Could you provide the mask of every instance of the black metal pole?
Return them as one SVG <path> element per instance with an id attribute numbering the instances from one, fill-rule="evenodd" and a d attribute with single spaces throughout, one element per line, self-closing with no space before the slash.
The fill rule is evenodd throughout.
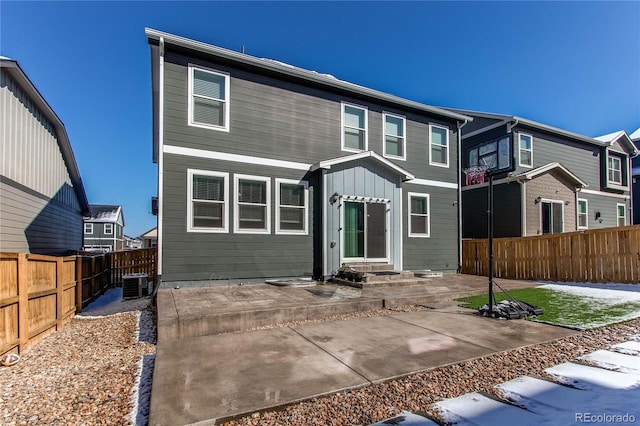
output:
<path id="1" fill-rule="evenodd" d="M 488 207 L 488 244 L 489 266 L 489 275 L 488 279 L 489 283 L 489 304 L 488 315 L 493 317 L 493 279 L 494 269 L 493 246 L 493 177 L 493 173 L 489 172 L 489 184 Z"/>

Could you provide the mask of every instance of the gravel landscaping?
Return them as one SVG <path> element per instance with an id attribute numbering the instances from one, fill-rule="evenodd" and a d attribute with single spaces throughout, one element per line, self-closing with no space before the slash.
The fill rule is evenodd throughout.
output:
<path id="1" fill-rule="evenodd" d="M 77 316 L 60 331 L 50 335 L 22 356 L 21 361 L 16 366 L 0 368 L 0 425 L 40 424 L 53 425 L 79 424 L 84 425 L 143 425 L 147 424 L 151 378 L 155 349 L 155 312 L 145 299 L 136 301 L 129 312 L 114 313 L 108 306 L 82 313 L 89 316 Z M 494 385 L 523 375 L 548 377 L 543 370 L 547 367 L 576 359 L 582 355 L 627 340 L 640 333 L 640 318 L 628 322 L 587 331 L 551 342 L 496 354 L 387 382 L 313 399 L 285 407 L 280 410 L 258 413 L 232 421 L 227 425 L 366 425 L 395 415 L 403 411 L 421 411 L 439 420 L 437 412 L 430 408 L 434 402 L 472 392 L 483 391 L 500 397 Z M 370 316 L 387 315 L 402 311 L 421 310 L 425 307 L 412 306 L 386 310 L 379 310 L 332 317 L 323 321 Z M 289 326 L 320 321 L 315 320 L 276 325 Z"/>

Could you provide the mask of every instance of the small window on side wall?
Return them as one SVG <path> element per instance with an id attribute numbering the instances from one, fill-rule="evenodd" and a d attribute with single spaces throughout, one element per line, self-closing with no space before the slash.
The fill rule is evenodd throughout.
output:
<path id="1" fill-rule="evenodd" d="M 617 225 L 620 226 L 626 226 L 626 205 L 624 204 L 617 204 Z"/>
<path id="2" fill-rule="evenodd" d="M 408 195 L 409 229 L 409 237 L 413 237 L 426 238 L 430 237 L 430 195 L 422 193 L 410 193 Z"/>
<path id="3" fill-rule="evenodd" d="M 190 65 L 189 68 L 189 124 L 193 126 L 225 131 L 229 131 L 229 75 L 222 72 L 200 68 Z"/>
<path id="4" fill-rule="evenodd" d="M 276 234 L 287 234 L 308 235 L 308 183 L 303 181 L 299 181 L 283 179 L 276 179 L 276 197 L 277 201 L 276 208 Z"/>
<path id="5" fill-rule="evenodd" d="M 533 167 L 533 136 L 524 134 L 519 134 L 519 165 L 523 167 Z"/>
<path id="6" fill-rule="evenodd" d="M 577 227 L 580 231 L 580 229 L 588 229 L 588 201 L 585 199 L 578 199 L 577 206 Z"/>
<path id="7" fill-rule="evenodd" d="M 342 150 L 346 151 L 357 152 L 363 151 L 368 149 L 367 129 L 367 109 L 359 106 L 343 103 L 342 106 Z"/>
<path id="8" fill-rule="evenodd" d="M 404 160 L 406 159 L 406 139 L 405 135 L 406 131 L 406 121 L 404 117 L 386 113 L 384 115 L 384 156 Z"/>
<path id="9" fill-rule="evenodd" d="M 429 141 L 430 151 L 429 164 L 432 165 L 442 167 L 449 167 L 449 129 L 446 127 L 433 124 L 429 124 Z"/>

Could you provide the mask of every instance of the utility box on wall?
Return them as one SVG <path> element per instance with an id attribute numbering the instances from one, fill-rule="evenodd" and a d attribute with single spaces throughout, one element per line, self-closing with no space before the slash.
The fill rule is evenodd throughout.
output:
<path id="1" fill-rule="evenodd" d="M 123 296 L 123 300 L 139 298 L 148 295 L 148 275 L 143 273 L 135 273 L 131 274 L 124 274 L 122 278 L 123 278 L 123 290 L 122 292 Z"/>

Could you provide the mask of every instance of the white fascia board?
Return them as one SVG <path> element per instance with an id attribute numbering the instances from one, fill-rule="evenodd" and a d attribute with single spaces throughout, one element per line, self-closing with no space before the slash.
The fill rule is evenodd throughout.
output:
<path id="1" fill-rule="evenodd" d="M 518 176 L 522 176 L 528 180 L 530 180 L 539 175 L 547 172 L 557 168 L 562 171 L 582 187 L 585 188 L 589 185 L 581 179 L 564 166 L 557 162 L 553 162 L 555 163 L 550 163 L 544 166 L 539 167 L 528 172 L 523 173 Z"/>
<path id="2" fill-rule="evenodd" d="M 425 179 L 413 179 L 408 183 L 412 184 L 424 186 L 428 186 L 444 188 L 449 189 L 458 189 L 458 184 L 454 183 L 438 181 Z"/>
<path id="3" fill-rule="evenodd" d="M 319 169 L 324 169 L 329 170 L 332 166 L 358 160 L 360 159 L 371 158 L 378 161 L 402 176 L 405 181 L 415 179 L 415 176 L 411 173 L 399 166 L 373 151 L 364 151 L 362 152 L 319 162 L 311 166 L 311 171 L 315 171 Z"/>

